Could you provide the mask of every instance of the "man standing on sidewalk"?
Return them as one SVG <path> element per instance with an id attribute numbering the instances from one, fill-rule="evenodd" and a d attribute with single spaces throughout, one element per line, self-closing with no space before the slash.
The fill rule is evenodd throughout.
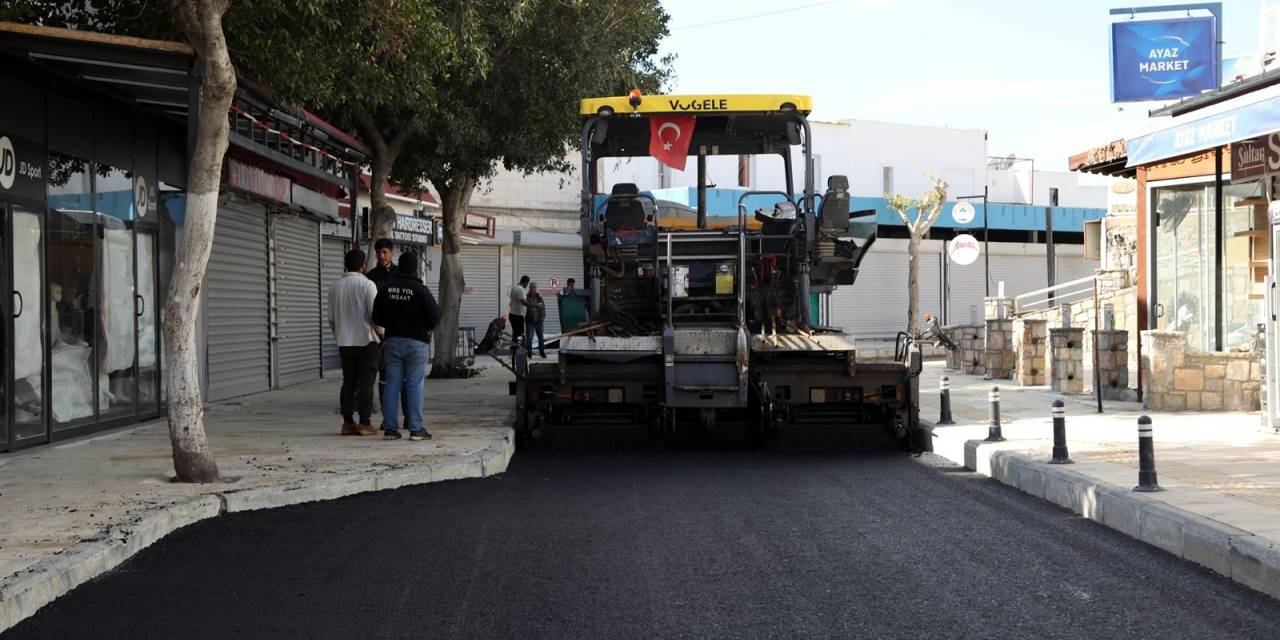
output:
<path id="1" fill-rule="evenodd" d="M 536 283 L 531 281 L 528 285 L 526 321 L 527 327 L 526 333 L 529 337 L 528 349 L 532 353 L 533 343 L 533 338 L 537 337 L 537 345 L 541 357 L 546 359 L 545 346 L 545 339 L 543 329 L 543 323 L 545 319 L 545 303 L 542 297 L 538 292 Z"/>
<path id="2" fill-rule="evenodd" d="M 418 256 L 411 250 L 400 255 L 397 272 L 377 294 L 373 312 L 373 322 L 385 329 L 384 365 L 386 376 L 386 386 L 382 400 L 384 439 L 392 440 L 401 438 L 399 431 L 401 399 L 405 399 L 405 423 L 410 432 L 410 441 L 429 440 L 432 436 L 423 426 L 422 405 L 424 380 L 431 332 L 439 320 L 439 311 L 434 297 L 417 276 Z"/>
<path id="3" fill-rule="evenodd" d="M 352 249 L 344 255 L 344 273 L 329 289 L 329 325 L 339 347 L 343 378 L 340 394 L 340 409 L 343 420 L 341 435 L 375 435 L 378 430 L 371 425 L 373 387 L 381 358 L 379 343 L 371 319 L 377 293 L 375 284 L 365 277 L 365 255 L 362 250 Z M 359 413 L 359 425 L 354 422 L 353 415 Z"/>
<path id="4" fill-rule="evenodd" d="M 366 273 L 366 277 L 374 283 L 380 291 L 395 275 L 395 268 L 393 264 L 394 250 L 394 243 L 388 238 L 380 238 L 374 244 L 375 256 L 377 260 L 377 266 Z"/>
<path id="5" fill-rule="evenodd" d="M 396 268 L 393 262 L 394 252 L 394 243 L 388 238 L 379 238 L 374 244 L 377 266 L 366 273 L 366 277 L 376 285 L 379 292 L 388 284 L 395 274 Z M 385 393 L 387 376 L 380 359 L 379 364 L 377 396 L 380 402 Z M 406 406 L 402 402 L 401 413 L 405 416 L 408 412 Z"/>
<path id="6" fill-rule="evenodd" d="M 518 285 L 513 286 L 509 293 L 509 307 L 508 314 L 512 330 L 512 353 L 514 354 L 516 346 L 519 345 L 525 333 L 525 316 L 528 305 L 526 288 L 530 281 L 529 276 L 525 275 L 520 278 Z"/>

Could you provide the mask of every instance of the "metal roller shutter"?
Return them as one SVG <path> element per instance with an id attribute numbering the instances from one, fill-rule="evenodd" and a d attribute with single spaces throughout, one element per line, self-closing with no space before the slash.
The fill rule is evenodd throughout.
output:
<path id="1" fill-rule="evenodd" d="M 528 275 L 532 282 L 536 282 L 546 305 L 547 314 L 543 326 L 547 336 L 559 334 L 560 325 L 556 295 L 570 277 L 580 280 L 582 268 L 582 249 L 574 248 L 522 246 L 518 248 L 516 271 L 517 276 Z M 558 282 L 558 286 L 552 286 L 550 281 L 554 277 Z"/>
<path id="2" fill-rule="evenodd" d="M 275 252 L 275 290 L 277 333 L 276 350 L 277 384 L 282 387 L 315 380 L 321 378 L 321 331 L 319 229 L 317 222 L 304 218 L 286 215 L 272 216 L 272 223 Z"/>
<path id="3" fill-rule="evenodd" d="M 1067 282 L 1096 275 L 1096 270 L 1101 268 L 1101 263 L 1097 260 L 1086 259 L 1081 255 L 1064 255 L 1060 252 L 1057 256 L 1057 278 L 1059 282 Z"/>
<path id="4" fill-rule="evenodd" d="M 500 315 L 506 315 L 505 294 L 500 289 L 500 261 L 499 246 L 470 245 L 462 248 L 460 255 L 466 287 L 462 296 L 459 326 L 464 327 L 470 326 L 476 329 L 477 335 L 481 335 L 490 322 Z"/>
<path id="5" fill-rule="evenodd" d="M 325 236 L 322 245 L 322 265 L 320 298 L 322 331 L 322 368 L 327 370 L 341 367 L 338 345 L 334 336 L 328 325 L 329 310 L 328 306 L 329 290 L 345 271 L 343 261 L 348 243 L 341 237 Z"/>
<path id="6" fill-rule="evenodd" d="M 831 323 L 852 336 L 866 338 L 893 338 L 907 327 L 908 292 L 907 287 L 908 255 L 903 251 L 883 251 L 877 254 L 874 246 L 862 263 L 855 285 L 838 287 L 830 299 Z M 919 280 L 920 314 L 938 314 L 941 307 L 941 263 L 938 251 L 931 247 L 921 249 Z"/>
<path id="7" fill-rule="evenodd" d="M 998 295 L 1000 281 L 1005 282 L 1005 296 L 1011 297 L 1048 287 L 1045 256 L 1036 254 L 1044 251 L 1044 245 L 1005 245 L 1004 250 L 1027 250 L 1031 253 L 1007 255 L 993 251 L 990 257 L 990 292 L 992 296 Z M 983 258 L 979 257 L 974 263 L 966 266 L 950 264 L 950 309 L 949 324 L 971 324 L 984 322 L 984 306 L 983 299 L 987 292 L 985 280 L 986 267 Z M 1085 259 L 1079 255 L 1065 255 L 1059 254 L 1057 258 L 1057 282 L 1063 283 L 1094 275 L 1099 262 Z"/>
<path id="8" fill-rule="evenodd" d="M 1004 292 L 1006 297 L 1011 298 L 1021 294 L 1045 288 L 1048 284 L 1046 258 L 1042 255 L 1003 255 L 993 254 L 991 258 L 992 295 L 999 295 L 999 282 L 1004 281 Z"/>
<path id="9" fill-rule="evenodd" d="M 212 251 L 206 276 L 207 290 L 206 296 L 207 400 L 214 401 L 270 390 L 270 353 L 267 228 L 265 207 L 231 201 L 219 208 Z"/>
<path id="10" fill-rule="evenodd" d="M 985 312 L 983 299 L 986 295 L 986 269 L 981 255 L 978 260 L 968 265 L 958 265 L 953 262 L 949 266 L 949 315 L 946 322 L 951 325 L 972 324 L 983 324 Z M 996 292 L 993 286 L 992 293 Z"/>

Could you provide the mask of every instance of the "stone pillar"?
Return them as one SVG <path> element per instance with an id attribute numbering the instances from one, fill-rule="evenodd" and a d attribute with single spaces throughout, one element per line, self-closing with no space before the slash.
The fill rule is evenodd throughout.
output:
<path id="1" fill-rule="evenodd" d="M 1101 330 L 1094 333 L 1094 343 L 1097 353 L 1098 378 L 1100 379 L 1103 400 L 1129 400 L 1128 387 L 1128 332 L 1124 330 Z"/>
<path id="2" fill-rule="evenodd" d="M 981 325 L 958 325 L 944 328 L 948 336 L 957 344 L 957 350 L 947 352 L 947 368 L 969 375 L 984 375 L 986 370 L 984 353 L 985 347 L 985 327 Z"/>
<path id="3" fill-rule="evenodd" d="M 1012 331 L 1013 319 L 988 319 L 986 323 L 986 372 L 992 379 L 1012 379 L 1015 361 L 1012 337 Z"/>
<path id="4" fill-rule="evenodd" d="M 1013 322 L 1012 338 L 1015 357 L 1014 378 L 1015 383 L 1022 386 L 1040 386 L 1046 384 L 1046 363 L 1047 321 L 1042 319 L 1018 319 Z"/>
<path id="5" fill-rule="evenodd" d="M 1011 319 L 1014 314 L 1014 299 L 1006 297 L 984 297 L 985 320 L 1002 320 Z"/>
<path id="6" fill-rule="evenodd" d="M 1049 363 L 1049 382 L 1051 390 L 1065 394 L 1083 394 L 1083 344 L 1084 332 L 1083 328 L 1050 328 L 1049 332 L 1050 340 Z"/>
<path id="7" fill-rule="evenodd" d="M 1185 332 L 1145 330 L 1141 332 L 1142 346 L 1141 360 L 1144 408 L 1155 410 L 1184 410 L 1186 406 L 1186 390 L 1175 390 L 1175 375 L 1177 370 L 1185 368 L 1186 360 Z M 1184 372 L 1183 388 L 1189 386 L 1192 381 L 1188 380 L 1189 376 Z M 1214 376 L 1220 380 L 1225 377 L 1225 366 L 1220 376 Z M 1202 370 L 1201 381 L 1202 386 L 1204 374 Z"/>

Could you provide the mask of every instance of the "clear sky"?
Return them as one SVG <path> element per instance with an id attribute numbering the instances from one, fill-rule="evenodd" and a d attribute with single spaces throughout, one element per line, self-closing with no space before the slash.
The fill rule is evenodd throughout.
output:
<path id="1" fill-rule="evenodd" d="M 822 120 L 865 119 L 987 130 L 990 155 L 1033 157 L 1037 169 L 1065 170 L 1067 156 L 1144 129 L 1154 103 L 1110 104 L 1109 80 L 1109 8 L 1176 3 L 1156 0 L 1136 5 L 1117 1 L 1083 0 L 799 0 L 664 0 L 672 29 L 663 51 L 677 54 L 675 92 L 802 93 L 814 96 L 814 118 Z M 1224 57 L 1258 53 L 1260 0 L 1224 0 Z M 1157 13 L 1149 18 L 1177 16 Z"/>

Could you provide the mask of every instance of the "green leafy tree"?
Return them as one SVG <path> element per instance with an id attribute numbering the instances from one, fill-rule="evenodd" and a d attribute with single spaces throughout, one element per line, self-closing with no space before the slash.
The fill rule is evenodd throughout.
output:
<path id="1" fill-rule="evenodd" d="M 442 20 L 441 4 L 424 0 L 241 0 L 227 22 L 235 60 L 280 96 L 319 113 L 337 125 L 358 132 L 374 153 L 370 161 L 371 184 L 372 238 L 390 237 L 395 217 L 386 200 L 386 189 L 393 165 L 410 140 L 426 126 L 427 116 L 436 106 L 436 80 L 449 77 L 453 69 L 475 60 L 460 43 L 461 35 Z"/>
<path id="2" fill-rule="evenodd" d="M 413 140 L 393 170 L 393 182 L 407 186 L 429 184 L 440 194 L 444 233 L 439 295 L 443 314 L 435 332 L 433 377 L 456 375 L 455 351 L 461 297 L 465 284 L 459 253 L 463 218 L 476 186 L 500 167 L 527 173 L 571 170 L 576 166 L 566 156 L 579 142 L 578 102 L 585 97 L 624 94 L 634 86 L 646 91 L 659 90 L 669 77 L 669 60 L 659 57 L 659 42 L 667 33 L 668 16 L 657 0 L 614 2 L 607 0 L 555 0 L 438 2 L 437 7 L 471 60 L 435 80 L 436 101 L 426 118 L 427 125 Z"/>
<path id="3" fill-rule="evenodd" d="M 918 335 L 919 309 L 919 245 L 939 216 L 945 203 L 949 185 L 945 180 L 930 176 L 932 184 L 921 199 L 914 199 L 899 195 L 886 194 L 887 206 L 901 218 L 909 231 L 908 320 L 908 333 L 914 336 Z"/>

